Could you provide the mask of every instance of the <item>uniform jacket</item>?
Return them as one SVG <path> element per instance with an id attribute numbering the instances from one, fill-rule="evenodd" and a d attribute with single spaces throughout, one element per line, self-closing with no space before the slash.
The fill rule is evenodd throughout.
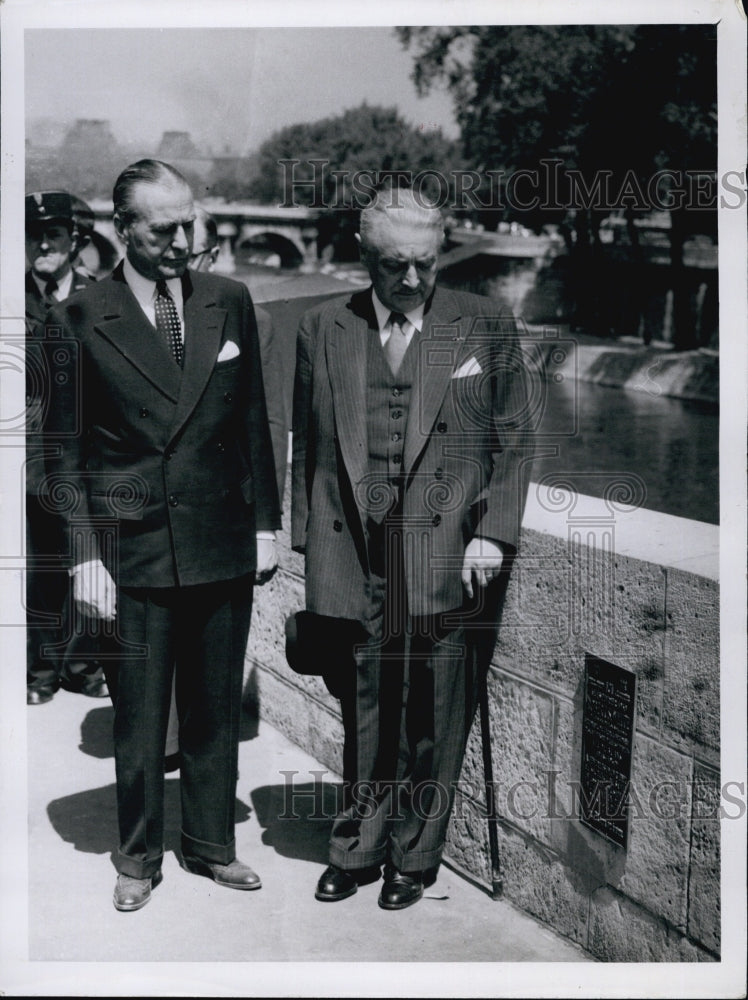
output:
<path id="1" fill-rule="evenodd" d="M 48 463 L 47 490 L 69 531 L 69 559 L 77 563 L 100 555 L 120 585 L 158 587 L 207 583 L 249 573 L 256 567 L 256 530 L 279 528 L 280 516 L 263 387 L 256 323 L 249 293 L 242 284 L 219 276 L 188 272 L 183 277 L 186 361 L 182 372 L 128 289 L 120 264 L 111 275 L 50 312 L 45 346 L 52 375 L 51 405 L 46 430 L 60 446 L 60 454 Z M 116 544 L 101 543 L 103 525 L 116 530 Z M 59 344 L 54 344 L 54 328 L 59 329 Z"/>
<path id="2" fill-rule="evenodd" d="M 511 314 L 488 298 L 437 288 L 426 306 L 403 451 L 404 487 L 401 508 L 406 540 L 406 579 L 408 607 L 412 615 L 432 614 L 462 605 L 461 567 L 466 543 L 475 535 L 489 537 L 516 551 L 532 456 L 532 440 L 527 377 Z M 365 620 L 369 595 L 367 536 L 372 495 L 367 490 L 366 358 L 368 337 L 379 335 L 369 290 L 321 304 L 303 316 L 297 338 L 297 362 L 294 395 L 292 545 L 306 554 L 307 609 L 324 615 Z"/>
<path id="3" fill-rule="evenodd" d="M 45 410 L 48 402 L 48 380 L 44 372 L 42 342 L 45 316 L 53 302 L 41 293 L 29 269 L 25 276 L 26 375 L 26 492 L 37 496 L 44 477 L 44 448 L 41 434 Z M 93 283 L 93 279 L 74 269 L 70 295 L 74 294 Z"/>

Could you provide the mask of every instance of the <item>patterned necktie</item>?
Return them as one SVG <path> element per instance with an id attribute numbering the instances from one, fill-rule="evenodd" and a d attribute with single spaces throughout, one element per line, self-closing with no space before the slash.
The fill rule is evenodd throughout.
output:
<path id="1" fill-rule="evenodd" d="M 389 319 L 389 323 L 391 330 L 389 337 L 384 346 L 384 352 L 393 375 L 397 375 L 408 346 L 404 330 L 405 324 L 408 322 L 404 314 L 397 312 L 392 312 Z"/>
<path id="2" fill-rule="evenodd" d="M 181 327 L 176 305 L 168 289 L 165 280 L 161 279 L 156 284 L 157 295 L 155 301 L 155 317 L 157 331 L 162 335 L 169 345 L 172 355 L 179 366 L 183 367 L 184 349 L 181 336 Z"/>

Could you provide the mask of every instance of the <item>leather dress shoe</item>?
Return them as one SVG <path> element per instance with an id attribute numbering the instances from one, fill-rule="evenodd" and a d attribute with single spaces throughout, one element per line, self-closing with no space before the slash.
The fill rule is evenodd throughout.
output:
<path id="1" fill-rule="evenodd" d="M 58 688 L 53 685 L 38 685 L 40 686 L 27 687 L 27 705 L 39 705 L 50 701 L 54 696 Z"/>
<path id="2" fill-rule="evenodd" d="M 424 886 L 422 872 L 403 873 L 389 866 L 385 871 L 384 882 L 378 901 L 379 907 L 390 910 L 398 910 L 412 905 L 422 898 Z"/>
<path id="3" fill-rule="evenodd" d="M 68 674 L 61 679 L 61 686 L 69 692 L 82 694 L 89 697 L 100 698 L 109 698 L 109 690 L 103 672 L 100 668 L 92 673 L 81 672 Z"/>
<path id="4" fill-rule="evenodd" d="M 364 885 L 379 879 L 381 872 L 380 866 L 351 870 L 344 870 L 335 865 L 330 864 L 321 875 L 318 881 L 315 893 L 315 898 L 320 901 L 339 901 L 355 894 L 359 885 Z"/>
<path id="5" fill-rule="evenodd" d="M 113 900 L 115 908 L 120 911 L 135 911 L 146 905 L 150 899 L 152 889 L 162 882 L 163 876 L 160 868 L 150 878 L 136 878 L 120 873 L 114 891 Z"/>
<path id="6" fill-rule="evenodd" d="M 210 878 L 219 885 L 240 890 L 248 890 L 259 889 L 262 883 L 260 877 L 249 867 L 237 859 L 225 865 L 205 860 L 199 857 L 183 854 L 183 863 L 186 870 L 194 874 L 202 875 Z"/>

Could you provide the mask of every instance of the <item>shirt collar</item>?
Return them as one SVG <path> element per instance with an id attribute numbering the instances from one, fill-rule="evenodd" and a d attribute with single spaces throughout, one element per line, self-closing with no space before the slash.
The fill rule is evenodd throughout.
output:
<path id="1" fill-rule="evenodd" d="M 71 294 L 73 279 L 73 271 L 72 267 L 63 278 L 59 280 L 55 297 L 61 302 Z M 46 295 L 46 286 L 49 280 L 48 278 L 42 278 L 38 276 L 32 270 L 32 276 L 42 296 Z"/>
<path id="2" fill-rule="evenodd" d="M 141 275 L 132 265 L 126 256 L 123 263 L 123 277 L 140 305 L 145 308 L 150 307 L 152 308 L 156 293 L 156 282 Z M 181 315 L 183 302 L 182 283 L 181 278 L 177 277 L 166 280 L 166 285 L 174 300 L 178 310 Z"/>
<path id="3" fill-rule="evenodd" d="M 372 287 L 372 300 L 380 332 L 384 330 L 388 323 L 392 310 L 383 304 L 377 295 L 375 290 Z M 424 303 L 421 304 L 408 312 L 404 313 L 410 324 L 421 333 L 423 323 Z"/>

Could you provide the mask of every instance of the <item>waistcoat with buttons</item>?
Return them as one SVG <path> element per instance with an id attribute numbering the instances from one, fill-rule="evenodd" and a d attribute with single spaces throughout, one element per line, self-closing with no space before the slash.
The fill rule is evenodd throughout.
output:
<path id="1" fill-rule="evenodd" d="M 379 494 L 376 483 L 384 483 L 399 497 L 405 436 L 409 413 L 413 381 L 416 375 L 418 354 L 418 331 L 415 329 L 397 375 L 393 376 L 382 347 L 378 332 L 371 332 L 367 354 L 367 415 L 368 461 L 370 480 L 369 496 L 374 500 L 370 516 L 380 522 L 391 505 L 383 506 L 376 501 Z"/>

